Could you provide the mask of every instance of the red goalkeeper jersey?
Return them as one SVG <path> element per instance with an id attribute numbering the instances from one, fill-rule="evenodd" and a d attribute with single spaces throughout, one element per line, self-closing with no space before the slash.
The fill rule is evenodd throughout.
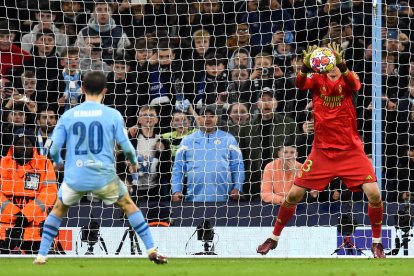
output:
<path id="1" fill-rule="evenodd" d="M 326 75 L 318 74 L 311 74 L 307 76 L 303 76 L 299 73 L 296 79 L 296 86 L 302 90 L 311 89 L 313 96 L 313 107 L 314 125 L 315 129 L 313 147 L 326 149 L 331 148 L 345 150 L 351 149 L 357 147 L 362 149 L 362 142 L 357 130 L 356 113 L 353 101 L 353 95 L 361 88 L 361 84 L 356 73 L 350 71 L 347 76 L 342 76 L 336 81 L 331 81 Z"/>

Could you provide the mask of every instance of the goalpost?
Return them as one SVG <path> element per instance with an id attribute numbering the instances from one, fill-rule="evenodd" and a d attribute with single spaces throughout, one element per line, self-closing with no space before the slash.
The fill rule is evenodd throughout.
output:
<path id="1" fill-rule="evenodd" d="M 145 215 L 160 251 L 171 257 L 215 256 L 224 258 L 256 256 L 256 248 L 271 233 L 280 204 L 295 173 L 273 173 L 273 185 L 265 192 L 261 182 L 266 165 L 279 157 L 288 146 L 297 153 L 297 162 L 304 163 L 312 147 L 313 135 L 312 97 L 309 91 L 299 91 L 295 86 L 295 76 L 302 64 L 302 50 L 313 44 L 322 46 L 334 41 L 341 45 L 349 68 L 358 74 L 363 86 L 355 98 L 358 129 L 366 152 L 372 159 L 384 202 L 383 245 L 387 252 L 403 257 L 414 255 L 414 246 L 410 241 L 412 230 L 411 204 L 414 200 L 412 158 L 414 151 L 412 104 L 414 96 L 413 7 L 408 4 L 389 1 L 289 0 L 147 0 L 40 0 L 36 1 L 0 1 L 0 15 L 1 92 L 1 153 L 3 158 L 13 154 L 8 150 L 15 142 L 15 132 L 22 127 L 33 133 L 37 154 L 48 156 L 48 140 L 60 115 L 83 101 L 81 90 L 82 79 L 88 71 L 99 70 L 107 74 L 107 90 L 103 103 L 117 109 L 124 118 L 128 134 L 138 154 L 139 172 L 130 175 L 124 155 L 117 151 L 116 170 Z M 371 230 L 367 213 L 367 201 L 361 193 L 350 193 L 339 179 L 334 179 L 323 192 L 309 191 L 283 233 L 277 249 L 268 254 L 272 257 L 295 257 L 370 256 Z M 68 256 L 140 256 L 146 248 L 116 206 L 107 206 L 89 193 L 78 205 L 72 207 L 63 223 L 51 253 Z M 42 223 L 57 194 L 45 189 L 34 170 L 28 173 L 20 167 L 22 177 L 8 175 L 11 168 L 3 167 L 0 176 L 0 241 L 1 257 L 34 251 L 41 237 Z M 209 111 L 221 118 L 215 123 L 223 135 L 199 133 L 200 115 Z M 19 213 L 31 216 L 20 237 L 9 237 Z M 29 204 L 36 206 L 31 215 L 23 210 Z M 65 172 L 56 171 L 59 187 Z M 186 150 L 179 165 L 175 161 Z M 214 103 L 214 109 L 202 109 Z M 15 180 L 16 185 L 5 185 Z"/>

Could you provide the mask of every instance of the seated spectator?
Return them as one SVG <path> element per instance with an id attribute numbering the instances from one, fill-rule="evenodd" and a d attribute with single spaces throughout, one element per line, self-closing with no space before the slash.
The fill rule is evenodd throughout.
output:
<path id="1" fill-rule="evenodd" d="M 132 3 L 128 3 L 127 1 L 123 1 L 120 6 L 120 24 L 123 26 L 126 36 L 131 39 L 136 38 L 142 38 L 146 36 L 146 34 L 154 32 L 155 26 L 152 21 L 148 21 L 150 16 L 145 14 L 147 10 L 146 8 L 147 4 L 140 4 L 135 1 L 128 1 Z"/>
<path id="2" fill-rule="evenodd" d="M 88 72 L 93 71 L 101 71 L 107 76 L 112 71 L 112 67 L 105 62 L 102 57 L 103 50 L 101 43 L 86 43 L 84 47 L 84 52 L 89 53 L 86 57 L 81 58 L 80 63 L 80 67 L 82 75 L 84 75 Z M 94 39 L 91 38 L 86 38 L 85 41 L 88 42 Z M 99 40 L 99 38 L 93 38 Z"/>
<path id="3" fill-rule="evenodd" d="M 152 48 L 153 50 L 153 45 L 152 40 L 144 38 L 139 38 L 141 39 L 136 39 L 133 51 L 134 51 L 133 55 L 135 59 L 131 64 L 131 71 L 133 72 L 137 72 L 138 74 L 144 71 L 148 71 L 149 64 L 148 59 L 151 58 L 151 57 L 153 53 Z"/>
<path id="4" fill-rule="evenodd" d="M 84 1 L 78 0 L 63 0 L 60 5 L 61 7 L 61 13 L 57 15 L 57 26 L 59 26 L 60 32 L 67 35 L 69 42 L 70 43 L 66 46 L 73 45 L 75 42 L 78 34 L 80 30 L 86 26 L 90 13 L 90 11 L 84 8 Z"/>
<path id="5" fill-rule="evenodd" d="M 38 114 L 36 120 L 36 128 L 35 132 L 36 136 L 36 143 L 35 145 L 38 151 L 38 155 L 49 157 L 49 148 L 51 140 L 50 141 L 51 135 L 57 123 L 57 115 L 55 110 L 52 106 L 48 106 L 44 105 L 39 107 Z"/>
<path id="6" fill-rule="evenodd" d="M 75 45 L 81 49 L 81 58 L 87 57 L 87 55 L 83 50 L 87 43 L 86 38 L 92 36 L 97 36 L 101 38 L 101 45 L 103 49 L 102 53 L 102 57 L 105 62 L 110 63 L 115 54 L 122 54 L 123 50 L 132 44 L 129 41 L 121 26 L 117 26 L 112 16 L 112 6 L 105 0 L 94 1 L 95 4 L 91 18 L 88 23 L 87 27 L 83 28 L 79 33 Z"/>
<path id="7" fill-rule="evenodd" d="M 228 120 L 223 123 L 220 127 L 223 131 L 229 132 L 231 134 L 238 140 L 240 139 L 240 128 L 248 123 L 250 118 L 249 109 L 249 104 L 247 103 L 233 102 L 235 103 L 231 104 L 228 110 Z"/>
<path id="8" fill-rule="evenodd" d="M 248 102 L 252 102 L 252 95 L 251 91 L 246 90 L 248 86 L 247 84 L 249 80 L 249 70 L 244 66 L 237 66 L 230 71 L 230 77 L 231 81 L 230 81 L 227 89 L 228 95 L 228 100 L 223 104 L 229 104 L 236 103 L 241 101 Z M 221 100 L 222 96 L 218 99 Z"/>
<path id="9" fill-rule="evenodd" d="M 245 193 L 250 195 L 254 199 L 259 197 L 260 193 L 260 180 L 262 176 L 262 172 L 266 165 L 278 156 L 277 150 L 285 143 L 293 141 L 293 136 L 296 131 L 296 124 L 292 119 L 276 112 L 278 102 L 273 91 L 268 89 L 264 89 L 261 94 L 257 103 L 257 107 L 259 111 L 258 116 L 252 118 L 245 126 L 241 126 L 240 131 L 240 147 L 242 151 L 245 162 L 246 174 Z"/>
<path id="10" fill-rule="evenodd" d="M 4 78 L 12 76 L 12 70 L 19 70 L 24 61 L 29 60 L 30 56 L 28 52 L 23 50 L 17 46 L 13 44 L 14 37 L 11 33 L 10 28 L 10 23 L 6 20 L 0 21 L 0 77 Z"/>
<path id="11" fill-rule="evenodd" d="M 127 127 L 130 127 L 136 124 L 136 117 L 138 109 L 137 102 L 137 93 L 138 87 L 130 74 L 130 65 L 122 56 L 117 56 L 114 61 L 113 68 L 113 72 L 109 72 L 108 76 L 107 91 L 104 98 L 103 103 L 108 106 L 112 107 L 116 109 L 120 112 L 123 117 Z"/>
<path id="12" fill-rule="evenodd" d="M 302 164 L 296 161 L 297 154 L 295 145 L 286 144 L 279 148 L 278 155 L 279 158 L 271 162 L 266 165 L 263 174 L 261 188 L 261 198 L 264 203 L 281 204 L 285 199 L 294 182 L 295 177 L 301 168 Z"/>
<path id="13" fill-rule="evenodd" d="M 239 200 L 242 191 L 242 187 L 244 180 L 244 173 L 243 158 L 237 142 L 231 134 L 217 129 L 218 118 L 216 107 L 212 106 L 204 106 L 201 110 L 198 118 L 199 130 L 185 137 L 182 141 L 178 149 L 174 163 L 172 177 L 172 198 L 173 202 L 179 202 L 183 200 L 195 202 L 216 202 L 232 200 Z M 185 185 L 187 189 L 186 195 L 183 193 Z"/>
<path id="14" fill-rule="evenodd" d="M 24 66 L 25 70 L 30 70 L 34 71 L 36 76 L 37 82 L 36 89 L 38 93 L 43 93 L 47 91 L 50 86 L 50 82 L 56 80 L 58 76 L 59 72 L 59 61 L 58 56 L 56 52 L 55 41 L 55 34 L 49 29 L 43 29 L 42 32 L 38 32 L 36 35 L 36 39 L 34 45 L 32 49 L 32 57 L 24 62 Z"/>
<path id="15" fill-rule="evenodd" d="M 234 27 L 234 32 L 229 38 L 226 45 L 227 49 L 226 55 L 228 56 L 232 56 L 233 54 L 237 49 L 244 48 L 246 49 L 254 55 L 259 51 L 260 51 L 260 49 L 256 49 L 251 47 L 250 40 L 249 27 L 248 23 L 244 22 L 241 22 Z"/>
<path id="16" fill-rule="evenodd" d="M 65 33 L 60 33 L 59 29 L 55 26 L 54 22 L 56 18 L 56 14 L 53 12 L 57 10 L 54 5 L 57 2 L 45 0 L 39 2 L 38 8 L 35 12 L 35 18 L 38 24 L 34 26 L 30 33 L 23 36 L 21 40 L 22 49 L 28 52 L 31 52 L 33 46 L 38 39 L 38 34 L 46 33 L 45 30 L 50 30 L 53 35 L 54 39 L 54 44 L 58 53 L 61 53 L 65 48 L 69 46 L 69 41 Z"/>
<path id="17" fill-rule="evenodd" d="M 250 54 L 250 52 L 245 48 L 240 48 L 235 50 L 231 56 L 231 57 L 228 64 L 228 68 L 229 70 L 233 70 L 234 68 L 242 66 L 245 67 L 249 70 L 251 70 L 253 66 L 252 65 L 252 60 Z"/>
<path id="18" fill-rule="evenodd" d="M 14 110 L 21 111 L 26 114 L 24 117 L 25 121 L 23 122 L 29 126 L 27 127 L 33 127 L 35 115 L 37 110 L 37 103 L 29 98 L 24 94 L 19 93 L 17 89 L 11 86 L 7 86 L 3 88 L 5 96 L 4 100 L 3 111 L 6 112 Z M 11 114 L 9 112 L 8 116 Z M 27 114 L 27 121 L 26 119 Z"/>
<path id="19" fill-rule="evenodd" d="M 133 145 L 136 149 L 138 157 L 138 172 L 132 176 L 133 194 L 137 196 L 138 200 L 153 201 L 160 201 L 162 194 L 160 189 L 164 188 L 160 186 L 159 175 L 159 156 L 162 149 L 164 148 L 160 141 L 160 137 L 156 132 L 155 127 L 159 121 L 157 111 L 154 107 L 148 106 L 142 106 L 139 111 L 137 125 L 128 129 L 128 134 Z"/>
<path id="20" fill-rule="evenodd" d="M 206 59 L 210 49 L 211 34 L 208 31 L 203 29 L 199 29 L 193 33 L 192 38 L 192 46 L 193 50 L 189 59 L 183 63 L 184 77 L 184 83 L 190 84 L 197 80 L 201 79 L 204 75 L 205 69 Z"/>
<path id="21" fill-rule="evenodd" d="M 53 206 L 57 197 L 57 183 L 54 168 L 51 161 L 45 157 L 38 155 L 35 149 L 35 138 L 31 132 L 21 129 L 15 133 L 13 145 L 9 150 L 7 155 L 0 160 L 0 178 L 1 182 L 0 195 L 0 204 L 2 208 L 0 215 L 0 249 L 2 254 L 37 254 L 40 246 L 41 236 L 41 226 L 44 222 L 46 218 L 48 210 Z"/>
<path id="22" fill-rule="evenodd" d="M 1 134 L 0 137 L 1 141 L 0 146 L 0 153 L 2 157 L 6 156 L 9 148 L 12 144 L 14 135 L 17 130 L 24 127 L 26 123 L 26 115 L 24 111 L 24 106 L 21 104 L 17 104 L 13 106 L 13 109 L 7 110 L 2 110 Z M 30 126 L 26 126 L 26 128 L 30 128 Z"/>

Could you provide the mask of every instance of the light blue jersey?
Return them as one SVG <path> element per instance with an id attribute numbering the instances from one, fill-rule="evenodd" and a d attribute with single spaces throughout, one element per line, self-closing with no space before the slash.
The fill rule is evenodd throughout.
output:
<path id="1" fill-rule="evenodd" d="M 62 159 L 60 153 L 63 146 L 66 142 L 66 153 L 64 171 L 64 182 L 71 188 L 76 191 L 92 191 L 103 187 L 116 178 L 115 159 L 115 144 L 119 144 L 130 162 L 133 164 L 137 163 L 136 153 L 131 143 L 128 138 L 123 119 L 120 113 L 116 110 L 99 103 L 87 101 L 78 106 L 67 111 L 63 115 L 59 120 L 53 132 L 52 139 L 53 142 L 50 151 L 51 156 L 54 162 L 58 164 L 62 164 Z"/>

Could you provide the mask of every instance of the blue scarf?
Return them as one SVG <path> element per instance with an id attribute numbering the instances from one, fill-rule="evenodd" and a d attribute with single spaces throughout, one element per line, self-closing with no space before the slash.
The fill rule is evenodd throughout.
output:
<path id="1" fill-rule="evenodd" d="M 78 103 L 78 100 L 81 93 L 80 88 L 81 88 L 80 83 L 80 79 L 81 75 L 79 71 L 78 71 L 73 75 L 68 74 L 67 70 L 63 70 L 63 76 L 65 83 L 66 87 L 65 88 L 65 94 L 67 98 L 67 103 L 65 107 L 65 111 L 69 110 L 72 107 Z"/>
<path id="2" fill-rule="evenodd" d="M 151 99 L 154 99 L 160 97 L 167 96 L 167 94 L 168 94 L 166 89 L 160 80 L 160 72 L 157 70 L 159 69 L 156 69 L 150 73 L 150 79 L 151 81 L 149 90 Z"/>

